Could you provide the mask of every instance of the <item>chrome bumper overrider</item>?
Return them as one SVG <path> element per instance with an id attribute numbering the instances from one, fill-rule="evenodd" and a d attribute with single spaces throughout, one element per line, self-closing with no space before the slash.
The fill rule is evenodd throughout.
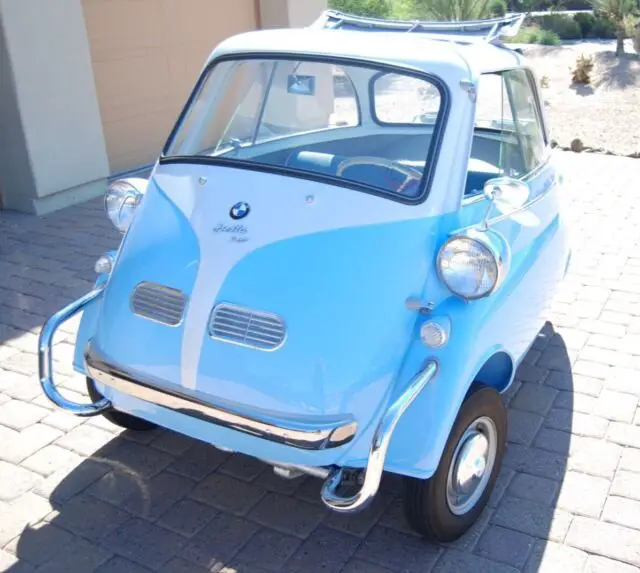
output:
<path id="1" fill-rule="evenodd" d="M 433 379 L 437 372 L 437 363 L 432 360 L 426 363 L 424 367 L 411 381 L 402 393 L 387 410 L 378 424 L 370 448 L 363 484 L 357 493 L 349 497 L 344 497 L 336 493 L 344 477 L 344 468 L 336 468 L 332 470 L 324 484 L 321 493 L 322 501 L 333 510 L 343 513 L 350 513 L 363 509 L 372 501 L 378 490 L 382 476 L 387 453 L 394 430 L 402 415 L 428 383 Z"/>
<path id="2" fill-rule="evenodd" d="M 70 401 L 60 394 L 56 387 L 53 378 L 52 345 L 55 333 L 60 326 L 79 312 L 89 303 L 101 295 L 103 289 L 101 287 L 93 290 L 56 313 L 45 322 L 39 336 L 38 349 L 38 363 L 40 384 L 46 396 L 56 405 L 78 416 L 92 416 L 100 414 L 112 406 L 107 399 L 102 399 L 97 402 L 89 404 L 81 404 Z"/>
<path id="3" fill-rule="evenodd" d="M 332 424 L 284 426 L 245 416 L 204 402 L 182 393 L 159 388 L 110 363 L 90 345 L 85 352 L 85 363 L 88 376 L 104 385 L 131 396 L 182 414 L 264 439 L 303 449 L 320 450 L 342 446 L 352 441 L 356 434 L 357 424 L 351 419 Z M 422 390 L 436 375 L 437 363 L 429 360 L 387 410 L 377 425 L 372 441 L 361 487 L 355 495 L 345 497 L 337 493 L 345 476 L 346 468 L 334 467 L 282 466 L 280 470 L 287 469 L 326 478 L 321 493 L 322 501 L 333 510 L 344 513 L 351 513 L 365 508 L 377 493 L 382 476 L 385 460 L 393 432 L 402 415 Z M 102 288 L 97 288 L 52 316 L 44 325 L 39 337 L 39 377 L 44 393 L 54 404 L 79 416 L 95 416 L 113 407 L 106 397 L 92 404 L 79 404 L 68 400 L 59 393 L 53 380 L 52 344 L 54 335 L 59 326 L 79 312 L 102 293 Z"/>

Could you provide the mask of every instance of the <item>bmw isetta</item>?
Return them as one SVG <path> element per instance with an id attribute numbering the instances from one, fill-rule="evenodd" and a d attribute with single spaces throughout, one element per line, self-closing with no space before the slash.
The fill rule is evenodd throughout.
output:
<path id="1" fill-rule="evenodd" d="M 565 274 L 570 254 L 560 203 L 560 176 L 554 164 L 536 77 L 522 56 L 499 39 L 518 30 L 521 16 L 459 23 L 383 21 L 327 11 L 309 28 L 250 32 L 227 39 L 212 52 L 148 179 L 128 178 L 112 182 L 105 196 L 106 213 L 123 235 L 120 247 L 97 260 L 95 289 L 49 318 L 39 341 L 40 382 L 46 394 L 55 404 L 80 416 L 100 415 L 128 429 L 168 428 L 224 449 L 260 458 L 288 479 L 307 473 L 324 479 L 320 498 L 330 509 L 347 514 L 365 508 L 377 494 L 383 471 L 403 475 L 406 516 L 414 528 L 428 538 L 446 542 L 461 536 L 481 514 L 498 476 L 506 444 L 507 418 L 502 395 L 542 326 L 555 289 Z M 73 366 L 86 377 L 91 403 L 71 403 L 57 391 L 52 372 L 52 339 L 59 325 L 82 311 Z"/>

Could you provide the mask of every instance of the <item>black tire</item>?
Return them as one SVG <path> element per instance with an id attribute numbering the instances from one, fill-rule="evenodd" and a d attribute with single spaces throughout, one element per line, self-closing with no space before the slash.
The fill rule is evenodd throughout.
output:
<path id="1" fill-rule="evenodd" d="M 138 431 L 150 431 L 156 429 L 157 425 L 147 421 L 113 409 L 111 409 L 101 414 L 110 422 L 118 426 L 129 430 Z M 93 380 L 87 377 L 86 381 L 88 393 L 92 401 L 95 402 L 103 398 L 102 394 L 96 388 Z"/>
<path id="2" fill-rule="evenodd" d="M 431 478 L 425 480 L 407 477 L 404 478 L 404 508 L 406 517 L 411 526 L 427 539 L 440 542 L 451 542 L 463 535 L 476 521 L 484 509 L 493 489 L 500 470 L 505 449 L 507 430 L 507 415 L 505 406 L 498 392 L 489 387 L 479 387 L 469 394 L 462 405 L 449 437 L 436 472 Z M 458 515 L 453 513 L 447 500 L 447 481 L 452 458 L 461 439 L 472 423 L 482 417 L 489 418 L 494 424 L 497 436 L 495 457 L 489 478 L 482 494 L 471 508 L 465 513 Z"/>

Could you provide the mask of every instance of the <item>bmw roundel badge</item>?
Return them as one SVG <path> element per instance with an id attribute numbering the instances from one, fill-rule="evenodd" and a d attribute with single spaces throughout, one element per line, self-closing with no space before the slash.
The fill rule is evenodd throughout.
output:
<path id="1" fill-rule="evenodd" d="M 230 210 L 229 214 L 232 219 L 237 220 L 245 218 L 250 212 L 250 207 L 248 203 L 244 202 L 239 202 L 234 205 Z"/>

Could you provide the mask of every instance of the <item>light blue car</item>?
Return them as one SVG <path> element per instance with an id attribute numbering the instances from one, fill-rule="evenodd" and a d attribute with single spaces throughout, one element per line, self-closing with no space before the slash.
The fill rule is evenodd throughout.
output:
<path id="1" fill-rule="evenodd" d="M 118 249 L 97 260 L 95 289 L 48 319 L 39 344 L 41 385 L 49 399 L 79 416 L 102 415 L 122 427 L 144 431 L 161 425 L 214 446 L 265 460 L 284 479 L 309 474 L 323 478 L 322 501 L 336 512 L 351 513 L 365 508 L 377 493 L 383 471 L 404 475 L 405 510 L 410 523 L 427 538 L 448 542 L 462 535 L 480 515 L 496 481 L 505 449 L 507 417 L 501 396 L 543 324 L 556 286 L 565 274 L 570 254 L 561 202 L 560 176 L 551 158 L 550 143 L 535 76 L 522 56 L 498 40 L 518 30 L 521 16 L 465 23 L 387 22 L 328 11 L 310 28 L 251 32 L 226 40 L 213 51 L 148 180 L 126 179 L 111 183 L 105 199 L 107 214 L 124 236 Z M 52 338 L 60 323 L 82 310 L 73 367 L 86 376 L 92 404 L 73 404 L 57 393 L 52 370 Z"/>

